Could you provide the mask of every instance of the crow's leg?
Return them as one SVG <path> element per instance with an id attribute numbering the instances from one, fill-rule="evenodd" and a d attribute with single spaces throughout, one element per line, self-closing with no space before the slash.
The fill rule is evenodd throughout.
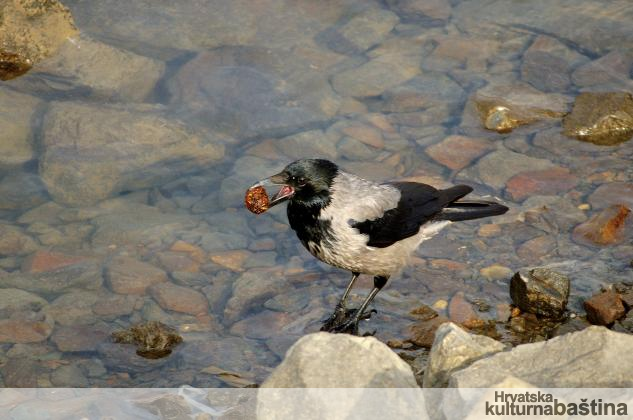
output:
<path id="1" fill-rule="evenodd" d="M 361 273 L 356 272 L 352 272 L 353 275 L 344 293 L 339 301 L 336 306 L 333 314 L 327 319 L 323 321 L 323 325 L 320 331 L 330 331 L 335 327 L 343 323 L 349 319 L 350 312 L 352 312 L 355 310 L 347 310 L 346 306 L 346 302 L 349 294 L 353 287 L 353 286 L 360 274 Z"/>
<path id="2" fill-rule="evenodd" d="M 332 332 L 346 333 L 358 335 L 358 324 L 361 319 L 366 319 L 371 312 L 365 315 L 365 311 L 379 291 L 384 287 L 388 280 L 389 276 L 376 276 L 374 279 L 374 287 L 361 305 L 358 310 L 354 311 L 353 315 L 347 320 L 345 322 L 335 326 Z"/>

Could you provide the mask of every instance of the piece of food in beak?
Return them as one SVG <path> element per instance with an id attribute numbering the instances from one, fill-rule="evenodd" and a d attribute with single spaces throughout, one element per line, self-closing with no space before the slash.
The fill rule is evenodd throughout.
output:
<path id="1" fill-rule="evenodd" d="M 264 212 L 269 208 L 270 204 L 268 194 L 264 187 L 260 185 L 250 188 L 246 191 L 245 204 L 248 210 L 256 214 L 260 214 Z"/>

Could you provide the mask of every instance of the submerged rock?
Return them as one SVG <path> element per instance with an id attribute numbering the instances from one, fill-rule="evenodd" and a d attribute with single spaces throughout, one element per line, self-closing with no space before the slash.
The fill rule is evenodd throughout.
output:
<path id="1" fill-rule="evenodd" d="M 563 119 L 564 135 L 599 145 L 615 145 L 630 140 L 633 135 L 633 97 L 630 93 L 618 92 L 604 92 L 600 93 L 584 92 L 577 97 L 571 113 Z"/>
<path id="2" fill-rule="evenodd" d="M 468 367 L 452 374 L 449 383 L 449 387 L 472 388 L 480 388 L 491 387 L 503 381 L 507 376 L 512 375 L 535 386 L 548 388 L 597 387 L 633 387 L 633 335 L 613 332 L 603 327 L 592 326 L 581 331 L 564 335 L 543 342 L 520 345 L 510 351 L 497 353 L 491 356 L 475 362 Z"/>
<path id="3" fill-rule="evenodd" d="M 570 281 L 568 277 L 547 268 L 536 268 L 531 270 L 522 270 L 516 273 L 512 279 L 510 285 L 510 294 L 514 303 L 523 311 L 551 318 L 557 318 L 561 317 L 565 310 L 569 296 L 570 288 Z"/>
<path id="4" fill-rule="evenodd" d="M 72 206 L 87 205 L 109 197 L 123 191 L 135 190 L 156 186 L 212 164 L 224 156 L 223 139 L 210 133 L 193 132 L 182 123 L 166 117 L 164 108 L 157 106 L 99 106 L 86 103 L 68 102 L 53 102 L 47 112 L 43 126 L 43 153 L 40 162 L 40 174 L 51 195 L 57 202 Z"/>
<path id="5" fill-rule="evenodd" d="M 553 168 L 541 170 L 530 170 L 516 175 L 507 181 L 506 188 L 506 192 L 516 201 L 521 201 L 534 195 L 557 195 L 565 192 L 576 186 L 579 180 L 577 176 L 571 173 L 569 169 L 560 167 L 551 167 Z"/>
<path id="6" fill-rule="evenodd" d="M 587 318 L 593 325 L 603 325 L 605 326 L 613 324 L 617 320 L 623 317 L 626 312 L 621 297 L 616 293 L 612 291 L 606 291 L 590 298 L 584 302 L 583 306 L 587 313 Z"/>
<path id="7" fill-rule="evenodd" d="M 429 357 L 428 365 L 424 373 L 423 386 L 427 388 L 434 387 L 447 387 L 451 373 L 464 368 L 477 360 L 505 349 L 505 345 L 500 342 L 484 336 L 471 334 L 452 323 L 445 323 L 438 329 Z"/>
<path id="8" fill-rule="evenodd" d="M 544 120 L 553 120 L 561 118 L 567 111 L 569 99 L 565 95 L 543 93 L 529 86 L 521 85 L 510 85 L 506 86 L 490 85 L 476 92 L 469 102 L 466 112 L 474 113 L 478 115 L 481 122 L 485 128 L 502 133 L 507 133 L 520 126 Z"/>
<path id="9" fill-rule="evenodd" d="M 610 245 L 619 243 L 625 240 L 627 236 L 626 232 L 631 223 L 630 209 L 622 205 L 613 205 L 603 210 L 575 228 L 572 233 L 572 238 L 579 243 L 589 245 Z"/>
<path id="10" fill-rule="evenodd" d="M 372 337 L 356 337 L 345 334 L 331 334 L 322 332 L 304 336 L 289 349 L 283 361 L 271 374 L 261 387 L 270 388 L 352 388 L 417 387 L 414 375 L 409 366 L 384 344 Z"/>
<path id="11" fill-rule="evenodd" d="M 42 103 L 39 99 L 29 95 L 19 93 L 7 88 L 0 87 L 0 109 L 2 109 L 2 113 L 0 113 L 0 124 L 2 127 L 2 142 L 0 142 L 0 170 L 14 170 L 29 161 L 36 157 L 32 142 L 32 120 L 37 114 L 38 109 Z M 13 200 L 9 199 L 9 204 L 1 204 L 0 208 L 7 208 Z"/>
<path id="12" fill-rule="evenodd" d="M 142 357 L 150 359 L 157 359 L 165 357 L 172 353 L 174 347 L 182 342 L 182 338 L 174 329 L 159 322 L 152 321 L 141 324 L 135 325 L 126 330 L 112 333 L 113 340 L 117 343 L 128 344 L 133 344 L 137 346 L 136 354 Z"/>

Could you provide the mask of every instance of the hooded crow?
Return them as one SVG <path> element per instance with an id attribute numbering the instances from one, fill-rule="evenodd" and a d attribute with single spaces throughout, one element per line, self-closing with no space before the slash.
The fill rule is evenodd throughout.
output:
<path id="1" fill-rule="evenodd" d="M 359 320 L 369 318 L 368 305 L 387 282 L 390 276 L 405 266 L 409 257 L 422 242 L 432 237 L 452 222 L 505 214 L 508 208 L 496 202 L 461 199 L 473 190 L 467 185 L 459 185 L 443 190 L 439 190 L 429 185 L 412 182 L 391 182 L 378 184 L 343 171 L 334 163 L 321 159 L 302 159 L 289 164 L 279 173 L 257 183 L 252 188 L 268 185 L 277 185 L 281 188 L 270 200 L 268 208 L 288 200 L 287 214 L 290 225 L 302 243 L 313 256 L 330 265 L 350 271 L 352 278 L 334 312 L 324 323 L 321 330 L 357 334 Z M 346 300 L 359 274 L 369 274 L 374 276 L 374 287 L 358 309 L 347 309 Z"/>

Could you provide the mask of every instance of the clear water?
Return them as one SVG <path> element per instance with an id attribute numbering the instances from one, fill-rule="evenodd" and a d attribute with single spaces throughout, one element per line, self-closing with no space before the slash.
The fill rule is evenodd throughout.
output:
<path id="1" fill-rule="evenodd" d="M 5 244 L 1 262 L 0 287 L 29 290 L 47 302 L 4 316 L 24 323 L 44 319 L 45 338 L 0 344 L 0 371 L 6 386 L 230 386 L 261 382 L 282 359 L 285 350 L 304 334 L 317 331 L 343 291 L 350 274 L 319 263 L 303 249 L 288 225 L 283 207 L 255 217 L 243 207 L 244 189 L 300 157 L 331 158 L 345 169 L 374 180 L 412 179 L 442 187 L 458 183 L 473 185 L 477 195 L 500 197 L 512 210 L 501 218 L 455 224 L 420 248 L 407 269 L 394 277 L 373 303 L 378 312 L 362 328 L 374 331 L 380 340 L 406 340 L 414 320 L 410 310 L 427 303 L 446 315 L 443 303 L 461 291 L 469 302 L 482 302 L 493 308 L 477 315 L 484 320 L 496 320 L 496 305 L 510 303 L 508 288 L 510 274 L 523 267 L 554 264 L 572 279 L 570 310 L 581 312 L 582 300 L 607 283 L 631 280 L 632 238 L 604 248 L 580 245 L 571 240 L 571 230 L 606 204 L 592 193 L 605 184 L 633 182 L 633 141 L 612 147 L 597 146 L 561 136 L 561 120 L 533 123 L 503 135 L 483 129 L 468 98 L 487 85 L 528 85 L 569 102 L 581 91 L 631 91 L 633 5 L 628 2 L 570 1 L 283 1 L 67 1 L 82 37 L 74 42 L 96 54 L 88 55 L 95 66 L 48 67 L 0 86 L 40 98 L 31 120 L 34 159 L 5 171 L 0 188 L 21 204 L 2 207 L 0 222 L 20 233 L 18 243 Z M 105 201 L 92 199 L 109 180 L 93 183 L 101 163 L 142 159 L 167 143 L 149 143 L 128 156 L 128 147 L 104 147 L 103 155 L 93 154 L 95 169 L 86 176 L 55 179 L 55 192 L 42 188 L 47 159 L 54 134 L 123 136 L 127 126 L 147 115 L 161 115 L 153 124 L 131 132 L 135 136 L 179 121 L 203 142 L 224 146 L 224 152 L 196 165 L 195 156 L 206 152 L 176 136 L 183 145 L 149 163 L 125 167 Z M 176 328 L 185 341 L 167 358 L 149 361 L 136 356 L 133 348 L 109 343 L 110 332 L 153 319 Z M 168 282 L 187 290 L 170 305 L 156 292 L 129 293 L 111 284 L 112 263 L 122 255 L 162 270 Z M 528 198 L 514 196 L 506 186 L 512 176 L 529 170 L 564 167 L 574 181 L 560 190 L 541 187 Z M 34 274 L 28 260 L 37 250 L 87 258 L 74 267 Z M 462 146 L 467 160 L 455 167 L 432 155 L 432 147 L 455 135 L 470 137 L 477 143 L 443 148 L 451 156 Z M 80 122 L 105 120 L 90 134 L 56 126 L 78 114 Z M 63 149 L 64 162 L 72 168 L 92 142 L 86 137 L 76 147 Z M 138 274 L 127 264 L 117 274 L 145 279 L 160 275 L 145 266 Z M 77 184 L 89 186 L 73 203 L 54 204 Z M 371 288 L 371 278 L 362 278 L 351 299 L 358 303 Z M 86 38 L 115 48 L 114 58 L 86 43 Z M 244 382 L 218 375 L 223 370 L 237 373 Z M 111 109 L 122 110 L 131 117 L 112 118 Z M 196 248 L 172 248 L 178 240 Z M 496 264 L 504 267 L 492 274 L 484 269 Z M 209 308 L 195 314 L 192 302 Z M 63 110 L 54 121 L 51 109 Z M 494 152 L 499 159 L 485 163 Z"/>

